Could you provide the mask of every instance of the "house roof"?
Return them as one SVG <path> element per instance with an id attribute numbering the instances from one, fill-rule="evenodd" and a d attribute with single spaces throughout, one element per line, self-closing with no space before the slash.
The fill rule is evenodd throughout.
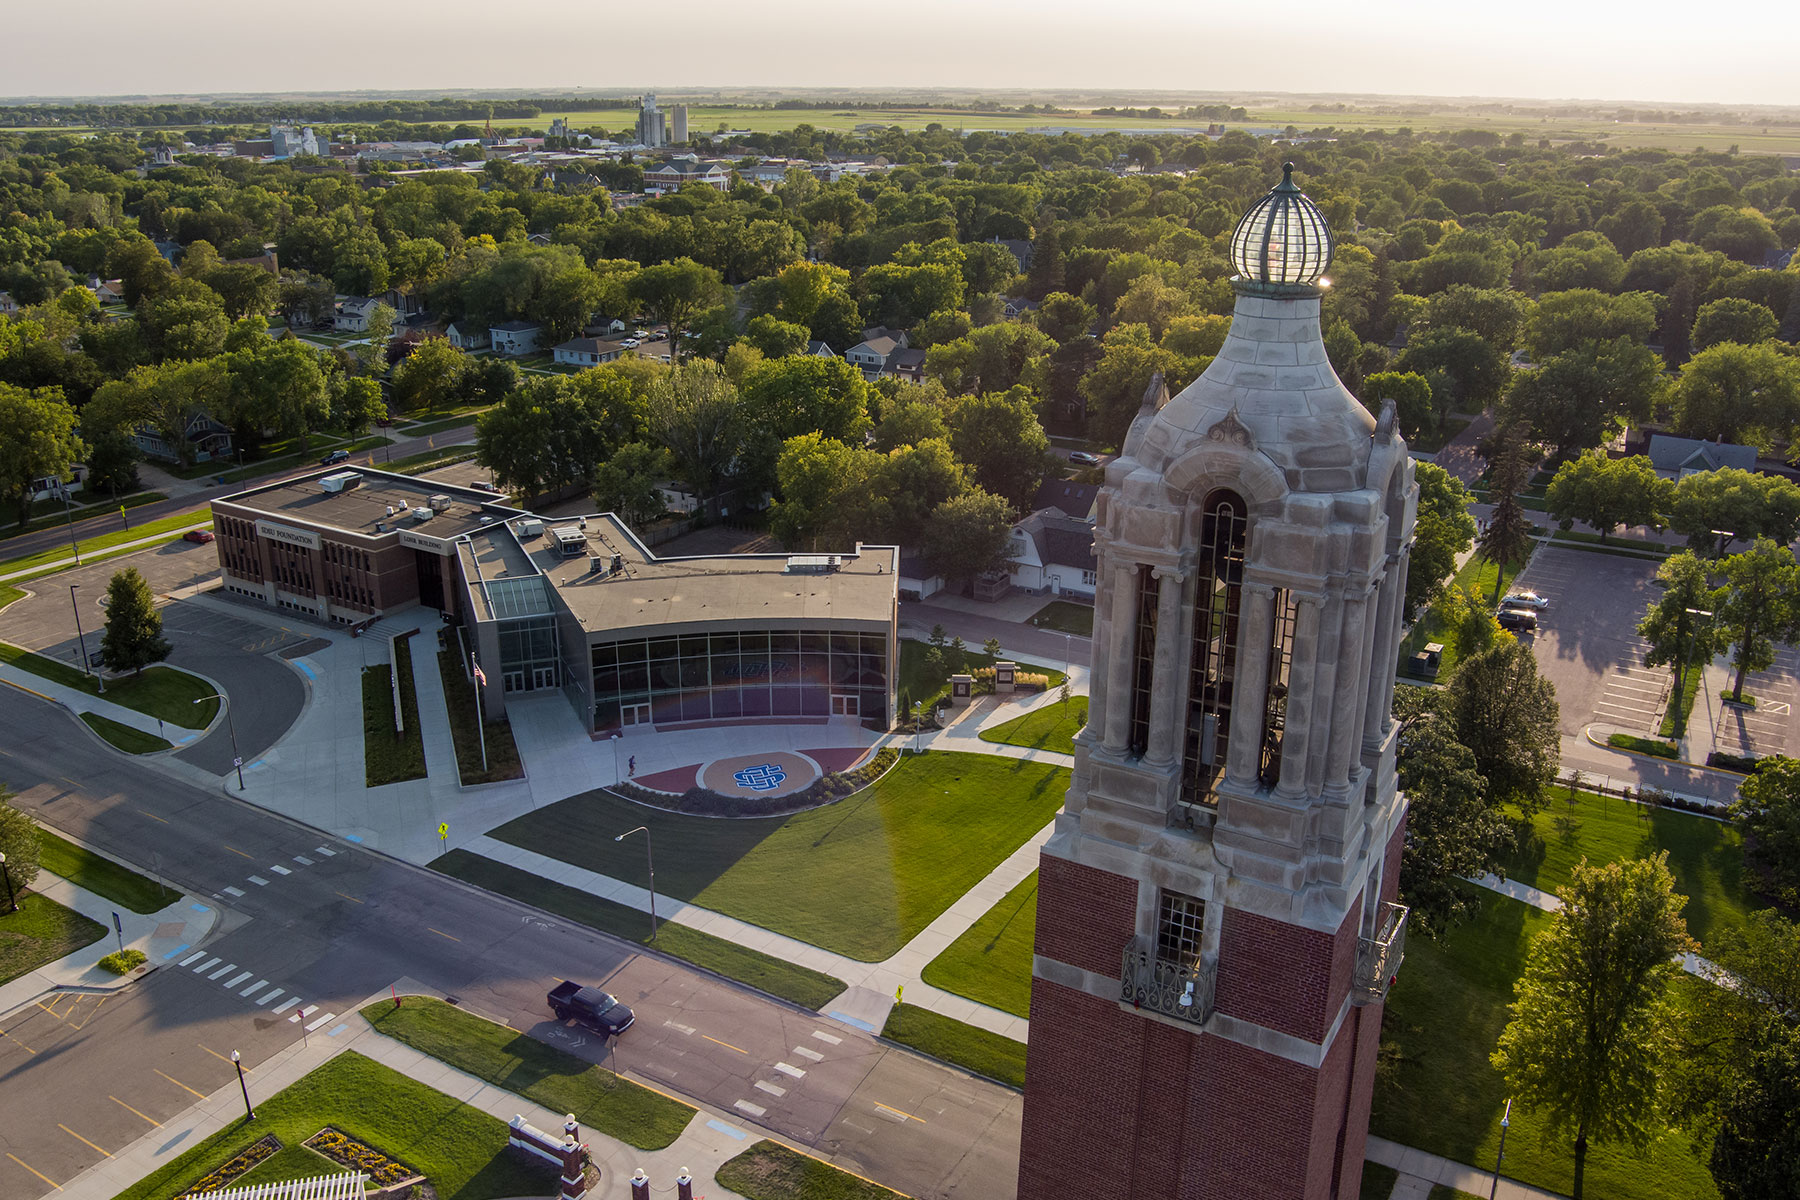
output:
<path id="1" fill-rule="evenodd" d="M 888 356 L 886 367 L 891 371 L 922 369 L 926 359 L 926 351 L 915 348 L 904 348 L 896 350 Z"/>
<path id="2" fill-rule="evenodd" d="M 1041 562 L 1047 565 L 1061 565 L 1087 570 L 1096 570 L 1096 559 L 1093 548 L 1094 528 L 1086 522 L 1069 516 L 1053 508 L 1035 512 L 1020 522 L 1017 528 L 1032 540 Z"/>
<path id="3" fill-rule="evenodd" d="M 1667 471 L 1711 470 L 1726 467 L 1749 471 L 1754 469 L 1758 452 L 1754 447 L 1718 442 L 1711 442 L 1662 434 L 1651 434 L 1647 455 L 1656 469 Z"/>
<path id="4" fill-rule="evenodd" d="M 554 347 L 555 351 L 564 352 L 596 354 L 614 352 L 618 349 L 613 343 L 605 343 L 594 337 L 574 337 Z"/>
<path id="5" fill-rule="evenodd" d="M 860 351 L 879 357 L 885 362 L 888 357 L 894 353 L 899 344 L 894 338 L 887 336 L 881 336 L 866 340 L 851 348 L 846 354 L 853 354 Z"/>
<path id="6" fill-rule="evenodd" d="M 818 340 L 810 340 L 807 344 L 807 354 L 817 356 L 836 357 L 836 352 L 825 342 Z"/>
<path id="7" fill-rule="evenodd" d="M 514 332 L 539 331 L 542 327 L 536 323 L 520 320 L 516 320 L 493 325 L 491 329 L 495 331 Z"/>
<path id="8" fill-rule="evenodd" d="M 1064 479 L 1046 479 L 1030 502 L 1032 511 L 1036 511 L 1054 508 L 1064 514 L 1080 519 L 1088 520 L 1093 511 L 1100 485 L 1092 483 L 1079 483 Z"/>

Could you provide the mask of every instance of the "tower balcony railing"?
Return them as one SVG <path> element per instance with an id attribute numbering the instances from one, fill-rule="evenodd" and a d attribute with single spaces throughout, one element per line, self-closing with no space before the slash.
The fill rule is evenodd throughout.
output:
<path id="1" fill-rule="evenodd" d="M 1359 937 L 1355 971 L 1352 983 L 1352 1003 L 1365 1005 L 1383 1002 L 1395 980 L 1404 957 L 1406 925 L 1409 909 L 1397 903 L 1384 904 L 1381 923 L 1375 937 Z"/>
<path id="2" fill-rule="evenodd" d="M 1121 1000 L 1136 1007 L 1197 1024 L 1203 1023 L 1213 1011 L 1217 966 L 1209 963 L 1178 963 L 1159 958 L 1153 939 L 1140 935 L 1127 944 L 1123 952 Z"/>

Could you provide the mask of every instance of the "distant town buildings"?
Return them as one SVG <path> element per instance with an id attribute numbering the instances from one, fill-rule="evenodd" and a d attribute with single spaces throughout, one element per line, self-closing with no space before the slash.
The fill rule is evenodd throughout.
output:
<path id="1" fill-rule="evenodd" d="M 638 142 L 650 149 L 684 143 L 688 140 L 687 121 L 687 109 L 685 105 L 672 105 L 667 110 L 659 109 L 655 95 L 651 93 L 643 96 L 640 103 L 636 129 Z"/>
<path id="2" fill-rule="evenodd" d="M 302 155 L 329 157 L 331 152 L 329 137 L 319 137 L 311 126 L 298 130 L 288 125 L 272 124 L 270 128 L 270 156 L 278 159 Z"/>

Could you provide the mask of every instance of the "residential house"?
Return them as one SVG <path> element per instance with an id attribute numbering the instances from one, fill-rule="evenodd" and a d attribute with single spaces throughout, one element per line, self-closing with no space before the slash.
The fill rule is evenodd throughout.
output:
<path id="1" fill-rule="evenodd" d="M 1650 436 L 1647 454 L 1654 468 L 1663 476 L 1678 479 L 1693 474 L 1727 467 L 1748 471 L 1754 471 L 1758 453 L 1755 447 L 1718 442 L 1711 442 L 1656 433 Z"/>
<path id="2" fill-rule="evenodd" d="M 508 356 L 522 356 L 537 350 L 542 327 L 534 323 L 516 320 L 489 327 L 492 346 L 496 354 Z"/>
<path id="3" fill-rule="evenodd" d="M 1067 515 L 1092 524 L 1095 518 L 1094 510 L 1101 484 L 1093 483 L 1081 483 L 1061 478 L 1046 478 L 1030 502 L 1029 511 L 1034 512 L 1054 508 Z"/>
<path id="4" fill-rule="evenodd" d="M 896 350 L 908 348 L 907 338 L 904 332 L 887 330 L 884 326 L 863 331 L 864 340 L 844 353 L 845 360 L 863 371 L 866 380 L 874 382 L 886 369 L 889 358 Z"/>
<path id="5" fill-rule="evenodd" d="M 598 338 L 582 336 L 573 338 L 554 347 L 553 358 L 556 363 L 580 367 L 596 366 L 617 359 L 623 352 L 619 343 L 602 341 Z"/>
<path id="6" fill-rule="evenodd" d="M 921 348 L 897 348 L 887 359 L 884 373 L 914 383 L 924 383 L 924 374 L 926 351 Z"/>
<path id="7" fill-rule="evenodd" d="M 199 413 L 190 418 L 185 431 L 185 438 L 192 450 L 192 462 L 202 462 L 229 459 L 234 452 L 229 428 L 204 413 Z M 164 438 L 161 431 L 146 425 L 140 425 L 134 430 L 130 440 L 146 458 L 170 463 L 182 461 L 176 448 Z"/>
<path id="8" fill-rule="evenodd" d="M 9 291 L 0 291 L 0 316 L 12 316 L 17 314 L 21 311 L 22 307 Z"/>
<path id="9" fill-rule="evenodd" d="M 98 302 L 103 305 L 108 304 L 125 304 L 125 289 L 121 280 L 98 281 L 92 289 Z"/>
<path id="10" fill-rule="evenodd" d="M 1021 297 L 1003 297 L 1001 301 L 1002 313 L 1006 319 L 1017 320 L 1029 313 L 1038 311 L 1041 307 L 1040 302 Z"/>
<path id="11" fill-rule="evenodd" d="M 1006 551 L 1013 585 L 1026 590 L 1093 602 L 1097 581 L 1097 561 L 1093 550 L 1094 528 L 1087 521 L 1072 517 L 1055 507 L 1034 512 L 1012 528 Z"/>
<path id="12" fill-rule="evenodd" d="M 375 299 L 367 297 L 344 297 L 337 303 L 333 325 L 335 330 L 341 332 L 367 332 L 370 320 L 380 302 Z"/>
<path id="13" fill-rule="evenodd" d="M 488 328 L 474 326 L 467 322 L 450 324 L 446 331 L 446 337 L 452 346 L 464 351 L 470 351 L 487 348 L 492 342 Z"/>
<path id="14" fill-rule="evenodd" d="M 249 257 L 227 260 L 224 265 L 248 265 L 258 267 L 279 278 L 280 272 L 278 257 L 273 243 L 265 244 L 263 253 Z"/>
<path id="15" fill-rule="evenodd" d="M 584 329 L 584 334 L 590 337 L 603 337 L 627 332 L 631 327 L 624 318 L 595 314 Z"/>
<path id="16" fill-rule="evenodd" d="M 805 353 L 809 356 L 815 356 L 829 358 L 836 358 L 837 354 L 827 343 L 817 340 L 810 340 L 807 344 Z"/>
<path id="17" fill-rule="evenodd" d="M 1033 260 L 1034 246 L 1031 241 L 1023 239 L 1006 239 L 995 237 L 988 240 L 1005 248 L 1013 255 L 1017 263 L 1018 272 L 1022 274 L 1028 272 Z"/>
<path id="18" fill-rule="evenodd" d="M 899 560 L 897 585 L 900 601 L 917 601 L 927 598 L 944 589 L 946 581 L 917 553 L 902 549 Z"/>

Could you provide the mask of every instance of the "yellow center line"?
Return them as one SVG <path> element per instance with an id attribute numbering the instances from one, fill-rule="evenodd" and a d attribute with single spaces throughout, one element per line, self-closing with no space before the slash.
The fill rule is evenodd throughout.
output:
<path id="1" fill-rule="evenodd" d="M 162 1127 L 162 1123 L 158 1121 L 123 1101 L 114 1096 L 109 1096 L 110 1099 L 156 1127 Z"/>
<path id="2" fill-rule="evenodd" d="M 197 1091 L 166 1074 L 157 1069 L 153 1069 L 158 1075 L 193 1095 L 199 1098 L 205 1099 L 205 1095 Z"/>
<path id="3" fill-rule="evenodd" d="M 109 1158 L 114 1157 L 111 1153 L 72 1130 L 65 1125 L 59 1123 L 58 1127 L 68 1134 Z"/>
<path id="4" fill-rule="evenodd" d="M 334 893 L 345 899 L 360 905 L 366 903 L 362 900 L 339 891 Z"/>
<path id="5" fill-rule="evenodd" d="M 62 1191 L 63 1187 L 24 1162 L 15 1155 L 8 1152 L 7 1157 L 39 1178 L 57 1190 Z"/>
<path id="6" fill-rule="evenodd" d="M 35 1056 L 36 1051 L 31 1048 L 17 1038 L 1 1029 L 0 1031 L 0 1037 L 4 1037 L 18 1045 L 28 1053 Z"/>
<path id="7" fill-rule="evenodd" d="M 142 814 L 148 816 L 161 823 L 168 824 L 167 820 L 140 807 L 136 809 Z"/>
<path id="8" fill-rule="evenodd" d="M 254 860 L 253 856 L 235 848 L 225 843 L 224 848 L 247 859 Z"/>
<path id="9" fill-rule="evenodd" d="M 74 788 L 79 789 L 81 785 L 65 776 L 60 778 Z"/>
<path id="10" fill-rule="evenodd" d="M 745 1050 L 729 1043 L 721 1041 L 718 1039 L 702 1034 L 703 1038 L 714 1043 L 742 1054 L 748 1054 Z"/>
<path id="11" fill-rule="evenodd" d="M 881 1103 L 875 1102 L 876 1107 L 897 1115 L 908 1120 L 917 1121 L 922 1124 L 927 1123 L 924 1119 L 919 1118 L 914 1115 Z"/>
<path id="12" fill-rule="evenodd" d="M 221 1061 L 229 1063 L 233 1061 L 228 1057 L 220 1054 L 201 1043 L 196 1043 L 197 1047 Z M 252 1073 L 253 1068 L 239 1064 L 242 1070 L 247 1074 Z"/>
<path id="13" fill-rule="evenodd" d="M 447 939 L 460 942 L 462 939 L 453 936 L 431 927 L 428 927 L 429 931 Z"/>

